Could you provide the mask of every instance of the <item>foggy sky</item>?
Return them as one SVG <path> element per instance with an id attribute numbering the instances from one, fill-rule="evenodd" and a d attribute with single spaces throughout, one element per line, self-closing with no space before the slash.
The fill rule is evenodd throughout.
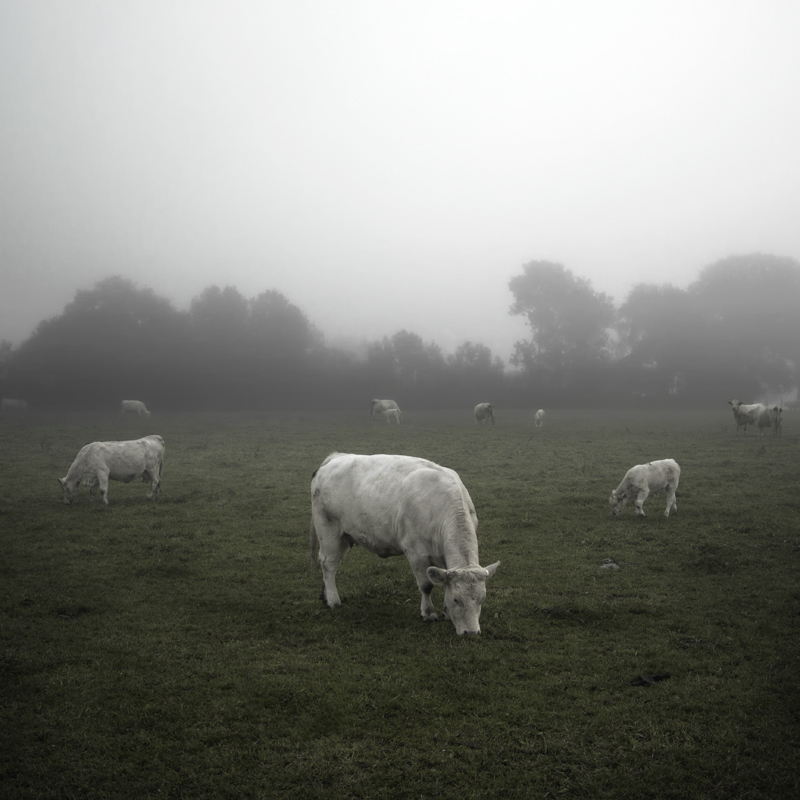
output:
<path id="1" fill-rule="evenodd" d="M 406 328 L 450 351 L 465 340 L 482 341 L 505 359 L 527 330 L 521 319 L 509 316 L 508 280 L 532 259 L 558 261 L 620 302 L 637 281 L 686 287 L 704 266 L 728 255 L 763 252 L 800 259 L 800 2 L 668 2 L 529 2 L 293 0 L 289 2 L 48 2 L 9 0 L 0 4 L 0 337 L 19 343 L 44 318 L 58 314 L 78 289 L 117 273 L 184 306 L 207 285 L 235 285 L 247 298 L 277 288 L 327 335 L 373 340 Z"/>

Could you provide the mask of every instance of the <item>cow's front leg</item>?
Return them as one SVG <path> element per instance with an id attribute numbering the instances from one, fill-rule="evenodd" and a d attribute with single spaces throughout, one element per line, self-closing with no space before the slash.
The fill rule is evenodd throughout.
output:
<path id="1" fill-rule="evenodd" d="M 108 498 L 107 498 L 109 474 L 105 472 L 99 472 L 97 476 L 97 482 L 93 488 L 99 487 L 100 494 L 104 505 L 108 505 Z"/>
<path id="2" fill-rule="evenodd" d="M 431 564 L 428 558 L 413 559 L 409 559 L 421 596 L 420 616 L 424 622 L 434 622 L 438 621 L 438 615 L 432 600 L 431 595 L 434 586 L 427 575 L 427 569 Z"/>
<path id="3" fill-rule="evenodd" d="M 638 516 L 647 517 L 643 509 L 643 505 L 645 501 L 649 494 L 649 490 L 643 490 L 639 492 L 639 493 L 635 502 L 636 515 Z"/>

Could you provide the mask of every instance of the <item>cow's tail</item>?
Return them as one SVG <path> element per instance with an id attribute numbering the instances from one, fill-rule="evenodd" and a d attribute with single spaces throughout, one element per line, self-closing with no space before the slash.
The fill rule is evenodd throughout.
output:
<path id="1" fill-rule="evenodd" d="M 319 542 L 314 523 L 313 516 L 312 516 L 309 533 L 310 555 L 310 565 L 313 570 L 316 565 L 318 557 L 319 546 Z"/>

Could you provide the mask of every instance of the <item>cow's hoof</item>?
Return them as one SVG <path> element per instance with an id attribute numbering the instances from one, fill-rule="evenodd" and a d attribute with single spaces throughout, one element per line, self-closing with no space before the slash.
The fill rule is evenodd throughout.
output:
<path id="1" fill-rule="evenodd" d="M 421 619 L 425 622 L 431 623 L 439 621 L 438 615 L 434 613 L 430 615 L 424 616 L 426 615 L 421 615 Z"/>

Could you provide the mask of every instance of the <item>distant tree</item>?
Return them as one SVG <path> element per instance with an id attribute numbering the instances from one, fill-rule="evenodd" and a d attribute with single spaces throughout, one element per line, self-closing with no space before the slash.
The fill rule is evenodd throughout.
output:
<path id="1" fill-rule="evenodd" d="M 531 340 L 517 342 L 510 362 L 528 372 L 535 372 L 543 380 L 558 388 L 565 388 L 584 382 L 587 376 L 609 360 L 609 332 L 615 318 L 613 302 L 606 294 L 594 292 L 588 280 L 577 278 L 561 264 L 544 261 L 536 261 L 525 264 L 523 273 L 510 280 L 509 287 L 515 298 L 509 313 L 526 317 L 531 329 Z"/>
<path id="2" fill-rule="evenodd" d="M 262 293 L 250 302 L 250 314 L 249 325 L 254 345 L 266 357 L 301 360 L 313 350 L 318 349 L 324 344 L 324 338 L 319 330 L 311 323 L 303 312 L 278 291 L 271 290 Z"/>
<path id="3" fill-rule="evenodd" d="M 800 379 L 800 263 L 793 259 L 764 254 L 752 254 L 727 258 L 706 267 L 688 291 L 707 322 L 706 333 L 711 358 L 730 376 L 731 391 L 755 394 L 767 389 L 776 390 L 796 385 Z M 719 387 L 709 386 L 709 391 L 717 391 Z"/>
<path id="4" fill-rule="evenodd" d="M 625 376 L 628 383 L 627 390 L 638 394 L 663 397 L 686 389 L 686 382 L 703 361 L 706 338 L 705 322 L 690 294 L 671 285 L 638 284 L 630 292 L 618 312 L 617 330 L 619 334 L 618 351 L 620 356 L 618 374 Z"/>
<path id="5" fill-rule="evenodd" d="M 158 296 L 151 289 L 138 289 L 132 281 L 116 276 L 98 282 L 91 290 L 79 290 L 60 316 L 43 321 L 13 355 L 9 369 L 24 386 L 26 394 L 40 405 L 73 403 L 89 407 L 108 407 L 124 397 L 152 397 L 152 391 L 164 391 L 164 383 L 175 378 L 174 362 L 181 357 L 173 349 L 184 341 L 185 319 L 167 300 Z"/>
<path id="6" fill-rule="evenodd" d="M 467 375 L 485 375 L 502 373 L 504 369 L 502 359 L 498 356 L 492 357 L 492 350 L 484 344 L 468 341 L 458 346 L 455 352 L 447 358 L 447 362 L 451 369 L 458 374 Z"/>

